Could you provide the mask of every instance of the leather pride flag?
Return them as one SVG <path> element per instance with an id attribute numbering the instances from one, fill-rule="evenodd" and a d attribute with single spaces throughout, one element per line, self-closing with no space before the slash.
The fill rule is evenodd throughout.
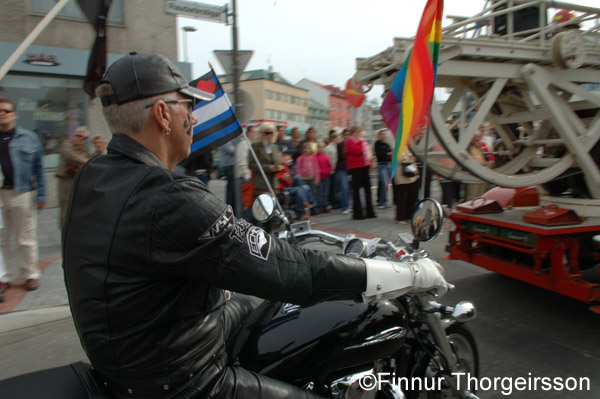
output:
<path id="1" fill-rule="evenodd" d="M 109 10 L 112 0 L 76 0 L 82 11 L 88 19 L 94 25 L 96 32 L 96 38 L 89 58 L 86 78 L 84 84 L 84 91 L 93 99 L 96 97 L 95 90 L 104 74 L 106 70 L 107 60 L 106 23 Z"/>
<path id="2" fill-rule="evenodd" d="M 235 114 L 231 103 L 228 98 L 219 81 L 217 76 L 212 69 L 209 72 L 199 78 L 192 81 L 190 85 L 204 91 L 215 94 L 215 99 L 208 101 L 201 101 L 197 104 L 193 113 L 199 122 L 193 127 L 193 141 L 191 146 L 190 157 L 220 146 L 240 135 L 243 131 L 240 123 Z"/>

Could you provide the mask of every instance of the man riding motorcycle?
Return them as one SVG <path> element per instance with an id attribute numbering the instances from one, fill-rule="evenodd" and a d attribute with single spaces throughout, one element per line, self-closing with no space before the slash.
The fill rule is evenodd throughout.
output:
<path id="1" fill-rule="evenodd" d="M 233 216 L 232 209 L 212 194 L 199 180 L 173 173 L 175 166 L 189 155 L 192 139 L 192 126 L 198 122 L 192 112 L 196 100 L 210 100 L 213 96 L 189 86 L 176 67 L 161 55 L 132 53 L 115 62 L 108 70 L 97 90 L 106 120 L 114 135 L 108 147 L 108 154 L 96 157 L 80 168 L 75 180 L 63 232 L 63 256 L 66 284 L 74 321 L 83 346 L 94 368 L 111 391 L 119 398 L 246 398 L 317 397 L 312 393 L 233 365 L 232 341 L 261 300 L 256 297 L 305 305 L 327 300 L 354 299 L 368 302 L 405 293 L 433 290 L 442 295 L 448 287 L 437 264 L 427 259 L 411 264 L 343 257 L 290 245 Z M 239 293 L 226 300 L 223 289 Z"/>

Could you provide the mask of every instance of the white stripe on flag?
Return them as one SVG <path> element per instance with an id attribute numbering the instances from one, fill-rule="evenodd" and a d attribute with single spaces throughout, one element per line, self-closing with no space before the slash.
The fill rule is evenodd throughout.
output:
<path id="1" fill-rule="evenodd" d="M 193 112 L 193 114 L 198 120 L 198 124 L 203 123 L 213 118 L 217 115 L 221 114 L 225 112 L 231 108 L 231 105 L 226 96 L 223 96 L 207 104 L 202 105 Z"/>

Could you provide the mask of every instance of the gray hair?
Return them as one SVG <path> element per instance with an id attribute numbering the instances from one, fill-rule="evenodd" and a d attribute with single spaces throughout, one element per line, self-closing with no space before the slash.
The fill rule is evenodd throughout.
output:
<path id="1" fill-rule="evenodd" d="M 103 114 L 107 122 L 112 133 L 125 133 L 138 134 L 142 133 L 145 127 L 148 116 L 150 112 L 150 108 L 146 108 L 146 105 L 151 104 L 159 99 L 170 100 L 178 99 L 177 92 L 172 92 L 132 101 L 121 104 L 113 104 L 103 107 Z M 112 87 L 109 83 L 102 83 L 96 90 L 97 97 L 103 97 L 114 93 Z"/>

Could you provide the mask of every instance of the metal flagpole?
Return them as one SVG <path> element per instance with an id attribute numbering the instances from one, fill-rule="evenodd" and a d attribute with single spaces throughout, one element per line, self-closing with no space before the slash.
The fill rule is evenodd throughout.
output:
<path id="1" fill-rule="evenodd" d="M 25 51 L 49 24 L 61 10 L 70 0 L 60 0 L 46 15 L 25 39 L 17 48 L 0 68 L 0 81 L 3 79 L 10 69 L 18 60 Z"/>
<path id="2" fill-rule="evenodd" d="M 427 173 L 428 159 L 429 137 L 430 132 L 431 128 L 431 124 L 428 123 L 427 129 L 425 135 L 425 150 L 423 164 L 423 170 L 421 178 L 422 179 L 421 186 L 421 191 L 419 197 L 420 200 L 423 200 L 425 195 L 425 186 L 427 182 L 427 177 L 426 179 Z M 431 114 L 431 106 L 430 108 L 430 116 Z"/>
<path id="3" fill-rule="evenodd" d="M 233 106 L 236 116 L 239 112 L 239 85 L 240 73 L 238 65 L 238 41 L 237 18 L 237 9 L 236 0 L 232 0 L 232 66 L 233 102 Z M 237 182 L 234 186 L 235 207 L 235 211 L 238 212 L 241 218 L 242 207 L 241 200 L 241 190 Z M 251 148 L 251 145 L 244 132 L 242 133 Z"/>

